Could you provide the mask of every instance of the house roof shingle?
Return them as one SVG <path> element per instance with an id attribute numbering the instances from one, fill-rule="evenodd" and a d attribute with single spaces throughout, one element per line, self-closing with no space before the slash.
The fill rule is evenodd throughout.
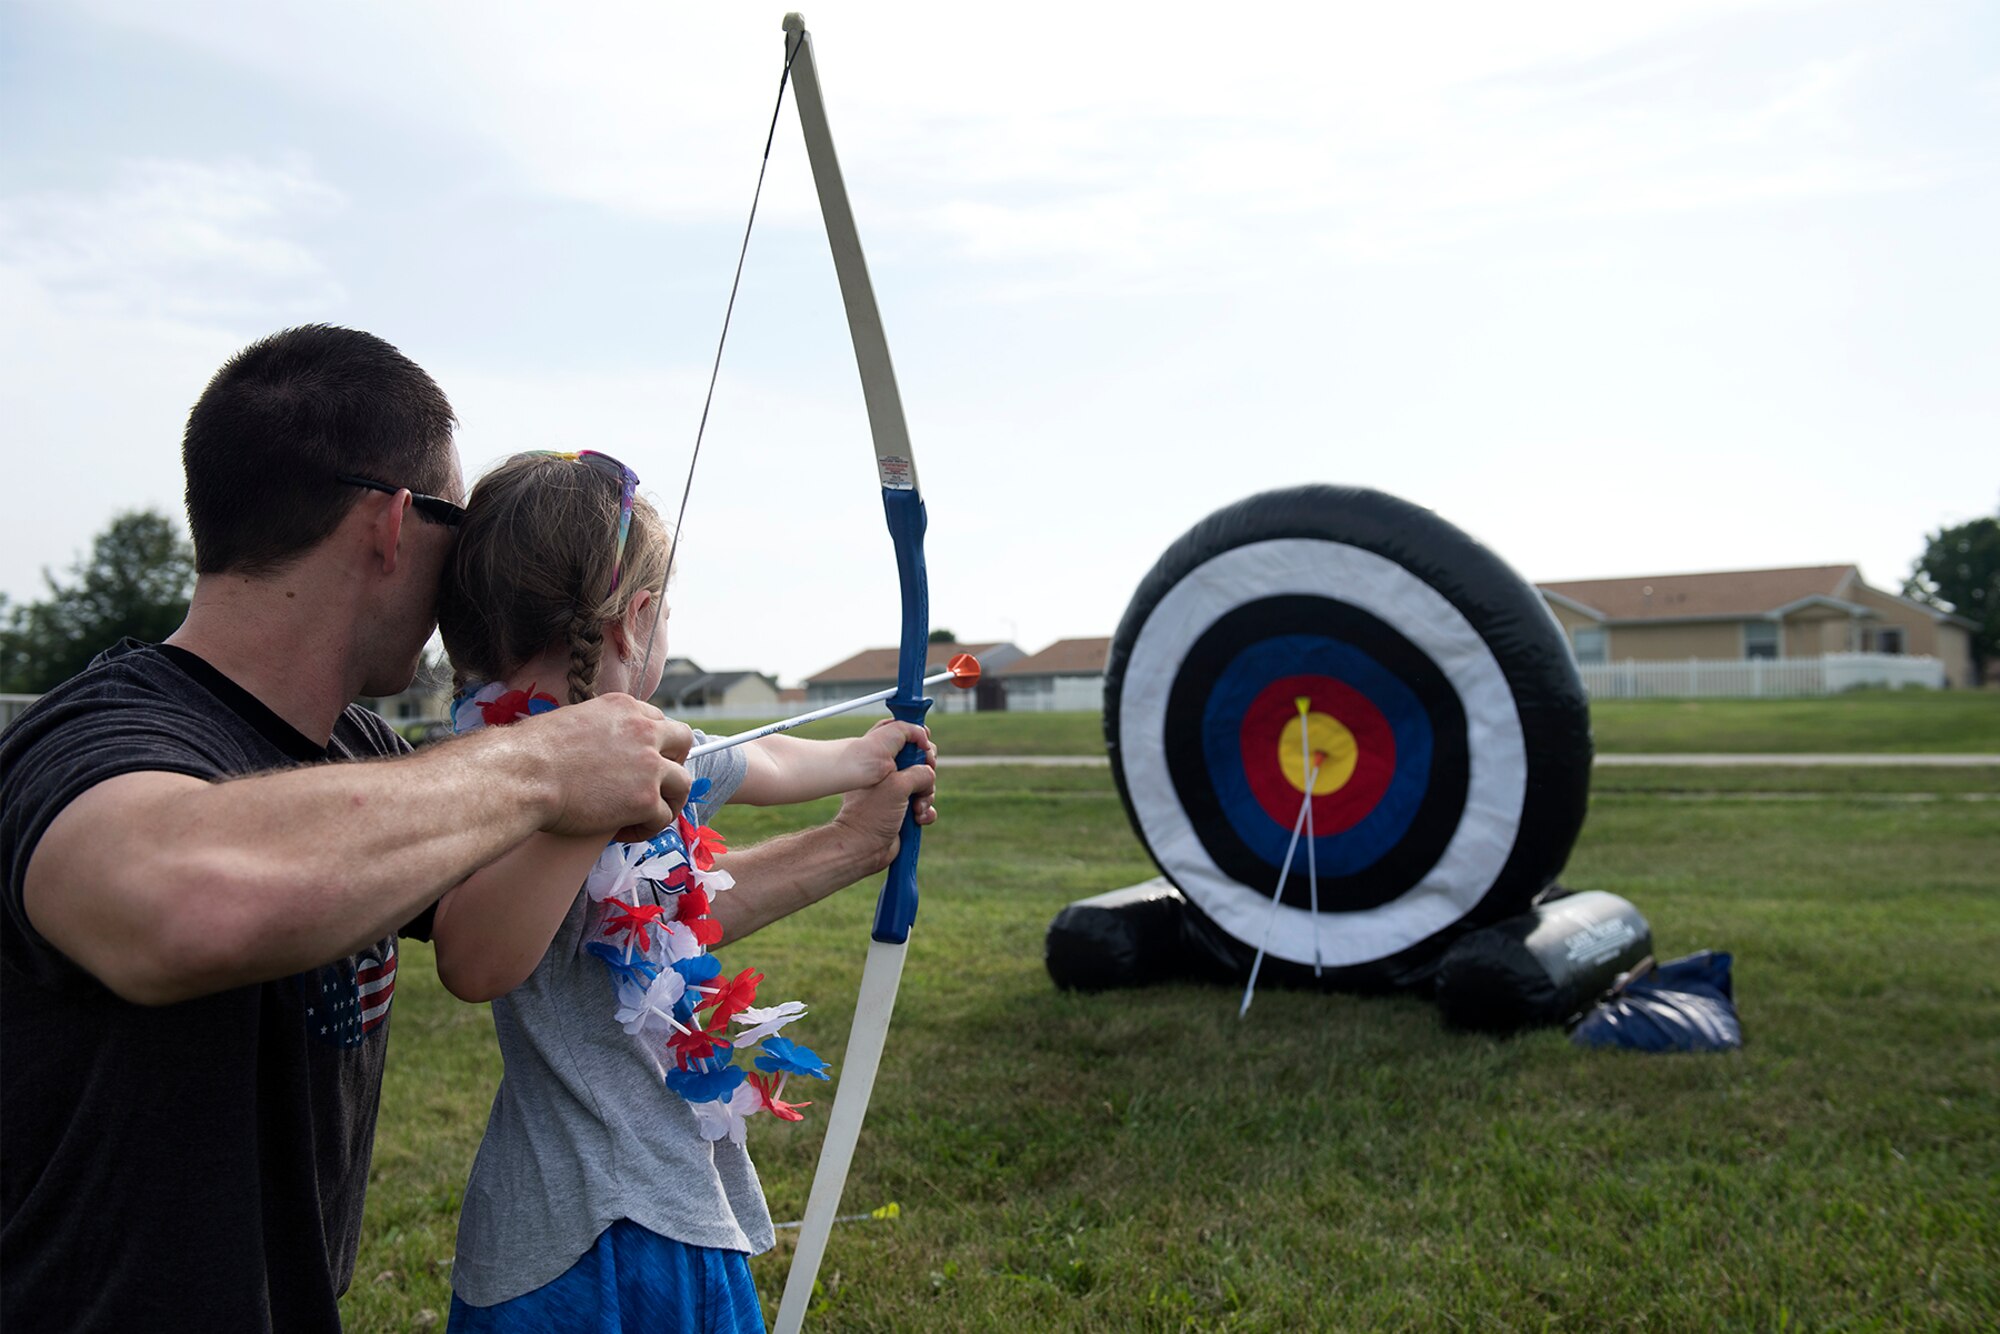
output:
<path id="1" fill-rule="evenodd" d="M 1549 582 L 1537 584 L 1538 589 L 1592 609 L 1611 621 L 1713 618 L 1766 615 L 1806 598 L 1841 598 L 1859 574 L 1852 564 L 1763 570 L 1659 575 L 1611 579 Z"/>
<path id="2" fill-rule="evenodd" d="M 1111 641 L 1109 637 L 1061 639 L 1040 651 L 1004 667 L 999 674 L 1005 676 L 1040 675 L 1085 675 L 1102 673 L 1106 669 Z"/>
<path id="3" fill-rule="evenodd" d="M 807 685 L 844 682 L 893 682 L 897 675 L 898 648 L 869 648 L 806 678 Z M 943 669 L 952 656 L 968 652 L 976 657 L 1005 645 L 1003 640 L 982 643 L 934 643 L 929 646 L 926 667 L 927 676 Z"/>

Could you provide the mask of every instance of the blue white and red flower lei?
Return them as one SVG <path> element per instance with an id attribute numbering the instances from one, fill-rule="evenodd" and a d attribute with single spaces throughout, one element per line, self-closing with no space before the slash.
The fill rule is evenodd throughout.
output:
<path id="1" fill-rule="evenodd" d="M 776 1034 L 807 1011 L 802 1001 L 757 1008 L 753 1003 L 762 975 L 748 967 L 726 981 L 708 947 L 721 942 L 722 926 L 710 913 L 712 896 L 733 887 L 733 878 L 714 863 L 727 846 L 695 813 L 709 789 L 709 779 L 698 778 L 674 824 L 648 841 L 608 844 L 583 884 L 590 901 L 583 947 L 604 965 L 615 989 L 613 1020 L 634 1038 L 668 1089 L 690 1103 L 705 1140 L 744 1143 L 748 1117 L 766 1111 L 785 1121 L 800 1121 L 802 1104 L 782 1101 L 785 1082 L 793 1074 L 828 1079 L 827 1064 L 816 1053 Z M 459 694 L 451 707 L 454 732 L 464 733 L 558 708 L 552 695 L 491 683 Z M 736 1055 L 756 1047 L 754 1074 L 735 1064 Z"/>

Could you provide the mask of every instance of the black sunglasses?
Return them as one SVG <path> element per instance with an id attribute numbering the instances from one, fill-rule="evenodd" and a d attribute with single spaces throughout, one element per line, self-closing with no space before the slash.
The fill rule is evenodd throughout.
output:
<path id="1" fill-rule="evenodd" d="M 420 515 L 433 522 L 449 527 L 459 527 L 465 516 L 465 509 L 461 506 L 437 496 L 411 492 L 412 505 Z M 344 474 L 335 476 L 336 482 L 368 489 L 392 495 L 404 489 L 367 478 Z"/>

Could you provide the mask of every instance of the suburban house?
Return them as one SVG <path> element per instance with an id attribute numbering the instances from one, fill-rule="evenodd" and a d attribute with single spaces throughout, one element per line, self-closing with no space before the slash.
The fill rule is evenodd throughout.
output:
<path id="1" fill-rule="evenodd" d="M 999 677 L 1006 667 L 1025 656 L 1019 648 L 1008 642 L 930 644 L 925 675 L 941 672 L 951 657 L 961 653 L 973 654 L 981 664 L 981 683 L 968 692 L 942 682 L 928 691 L 937 711 L 952 713 L 999 710 L 1007 707 Z M 805 679 L 807 709 L 811 709 L 895 687 L 898 653 L 896 648 L 870 648 Z"/>
<path id="2" fill-rule="evenodd" d="M 707 672 L 691 659 L 674 657 L 667 658 L 660 683 L 652 696 L 652 702 L 673 718 L 694 714 L 750 716 L 777 715 L 783 711 L 782 694 L 774 677 L 748 670 Z"/>
<path id="3" fill-rule="evenodd" d="M 1578 664 L 1586 669 L 1618 663 L 1752 663 L 1809 660 L 1836 662 L 1851 675 L 1865 665 L 1848 656 L 1933 658 L 1942 666 L 1942 680 L 1932 684 L 1974 685 L 1970 620 L 1867 585 L 1854 564 L 1555 582 L 1536 585 L 1571 641 Z M 1883 661 L 1872 678 L 1888 683 L 1909 679 Z"/>
<path id="4" fill-rule="evenodd" d="M 411 684 L 402 692 L 388 697 L 364 698 L 356 701 L 375 712 L 400 730 L 417 723 L 446 721 L 449 716 L 453 691 L 453 678 L 449 663 L 441 656 L 434 659 L 426 653 Z"/>
<path id="5" fill-rule="evenodd" d="M 1104 678 L 1111 642 L 1109 637 L 1062 639 L 1036 653 L 1015 661 L 998 673 L 1005 689 L 1005 708 L 1010 711 L 1099 711 L 1103 705 Z"/>

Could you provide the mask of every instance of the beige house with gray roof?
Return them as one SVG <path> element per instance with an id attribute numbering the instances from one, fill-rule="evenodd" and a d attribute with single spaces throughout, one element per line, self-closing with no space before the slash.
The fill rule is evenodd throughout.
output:
<path id="1" fill-rule="evenodd" d="M 671 716 L 737 716 L 774 715 L 783 712 L 777 680 L 766 674 L 748 670 L 708 672 L 691 659 L 670 656 L 665 663 L 661 680 L 650 701 Z"/>
<path id="2" fill-rule="evenodd" d="M 1045 711 L 1099 711 L 1103 706 L 1104 680 L 1111 642 L 1109 637 L 1063 639 L 1006 667 L 1000 675 L 1005 685 L 1006 709 L 1018 712 Z"/>
<path id="3" fill-rule="evenodd" d="M 1570 639 L 1580 664 L 1701 660 L 1795 659 L 1854 653 L 1935 657 L 1942 663 L 1947 683 L 1955 688 L 1974 684 L 1971 648 L 1972 621 L 1867 585 L 1854 564 L 1554 582 L 1536 585 Z"/>

